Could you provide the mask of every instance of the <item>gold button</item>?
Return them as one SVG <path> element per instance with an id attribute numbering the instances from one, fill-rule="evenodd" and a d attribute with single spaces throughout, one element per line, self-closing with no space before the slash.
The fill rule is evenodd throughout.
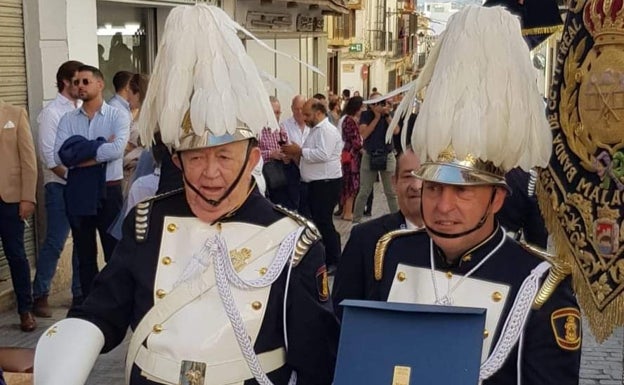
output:
<path id="1" fill-rule="evenodd" d="M 169 257 L 167 256 L 163 258 L 162 257 L 161 263 L 162 261 L 162 264 L 166 265 L 170 265 L 172 261 L 173 260 Z"/>
<path id="2" fill-rule="evenodd" d="M 254 310 L 260 310 L 262 307 L 262 303 L 259 301 L 254 301 L 251 305 Z"/>
<path id="3" fill-rule="evenodd" d="M 406 274 L 403 272 L 398 272 L 397 277 L 398 281 L 402 282 L 405 281 L 406 277 Z"/>
<path id="4" fill-rule="evenodd" d="M 471 254 L 468 254 L 464 256 L 463 255 L 462 260 L 463 262 L 467 262 L 471 261 L 472 257 Z"/>
<path id="5" fill-rule="evenodd" d="M 483 334 L 483 338 L 485 339 L 489 337 L 489 332 L 486 328 L 486 330 L 484 330 Z"/>
<path id="6" fill-rule="evenodd" d="M 268 269 L 265 267 L 261 267 L 263 268 L 259 269 L 259 273 L 262 277 L 263 276 L 267 273 Z"/>
<path id="7" fill-rule="evenodd" d="M 167 225 L 167 231 L 171 233 L 176 231 L 177 227 L 176 224 L 172 223 L 171 223 Z"/>
<path id="8" fill-rule="evenodd" d="M 159 333 L 163 331 L 163 326 L 160 324 L 155 324 L 153 327 L 153 332 L 155 333 Z"/>
<path id="9" fill-rule="evenodd" d="M 158 289 L 156 292 L 156 296 L 161 299 L 166 296 L 166 291 L 162 289 Z"/>
<path id="10" fill-rule="evenodd" d="M 451 271 L 447 271 L 446 273 L 446 277 L 449 279 L 451 279 L 453 277 L 453 273 Z"/>
<path id="11" fill-rule="evenodd" d="M 497 291 L 493 293 L 492 294 L 492 299 L 494 302 L 498 302 L 502 300 L 503 299 L 503 295 L 499 292 Z"/>

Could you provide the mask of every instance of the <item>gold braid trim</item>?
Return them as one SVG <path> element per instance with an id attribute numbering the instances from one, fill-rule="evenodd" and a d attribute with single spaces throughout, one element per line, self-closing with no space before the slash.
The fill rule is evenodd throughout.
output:
<path id="1" fill-rule="evenodd" d="M 563 30 L 563 24 L 559 25 L 546 27 L 539 27 L 524 29 L 522 29 L 522 36 L 542 35 L 551 34 Z"/>
<path id="2" fill-rule="evenodd" d="M 293 259 L 293 267 L 295 267 L 299 264 L 313 244 L 321 238 L 320 233 L 313 222 L 312 222 L 298 213 L 285 208 L 279 205 L 275 205 L 274 208 L 279 212 L 289 217 L 305 228 L 298 240 L 295 246 L 295 255 Z"/>
<path id="3" fill-rule="evenodd" d="M 545 250 L 529 244 L 522 240 L 519 244 L 527 251 L 550 263 L 551 265 L 548 275 L 538 292 L 533 303 L 532 308 L 536 310 L 540 309 L 551 296 L 560 283 L 569 275 L 571 274 L 571 266 L 565 261 L 560 260 L 557 256 L 549 253 Z"/>
<path id="4" fill-rule="evenodd" d="M 572 275 L 572 283 L 578 302 L 583 314 L 587 319 L 591 330 L 597 342 L 601 343 L 610 336 L 615 328 L 624 324 L 624 296 L 621 295 L 608 304 L 602 311 L 597 307 L 592 294 L 592 290 L 584 275 L 571 250 L 565 233 L 563 229 L 563 225 L 559 222 L 556 209 L 553 205 L 557 202 L 543 188 L 542 183 L 538 183 L 537 190 L 538 202 L 548 230 L 552 236 L 557 252 L 557 259 L 566 263 L 570 266 Z"/>
<path id="5" fill-rule="evenodd" d="M 374 254 L 374 277 L 376 281 L 381 281 L 383 274 L 383 265 L 386 252 L 389 245 L 394 239 L 407 235 L 413 234 L 418 232 L 425 231 L 421 228 L 419 229 L 404 229 L 394 230 L 387 233 L 382 236 L 377 242 Z"/>

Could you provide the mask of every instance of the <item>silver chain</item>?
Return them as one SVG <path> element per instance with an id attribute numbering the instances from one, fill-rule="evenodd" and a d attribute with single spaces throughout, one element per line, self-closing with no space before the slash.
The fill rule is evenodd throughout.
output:
<path id="1" fill-rule="evenodd" d="M 452 287 L 448 289 L 446 294 L 441 298 L 440 295 L 435 274 L 435 264 L 434 255 L 433 240 L 430 240 L 430 257 L 431 275 L 434 288 L 435 300 L 435 304 L 444 305 L 452 305 L 453 303 L 452 294 L 463 282 L 475 272 L 493 255 L 501 248 L 507 238 L 504 233 L 501 241 L 497 244 L 495 248 L 491 251 L 474 267 L 457 281 Z"/>

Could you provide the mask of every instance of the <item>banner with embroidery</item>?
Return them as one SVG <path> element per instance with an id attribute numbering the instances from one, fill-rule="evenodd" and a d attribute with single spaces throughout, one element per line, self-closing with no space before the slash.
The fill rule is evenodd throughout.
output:
<path id="1" fill-rule="evenodd" d="M 624 2 L 617 0 L 571 0 L 556 60 L 553 80 L 548 102 L 547 113 L 553 133 L 553 154 L 549 166 L 540 173 L 538 188 L 540 206 L 550 232 L 553 236 L 558 257 L 570 265 L 579 303 L 588 318 L 590 327 L 599 341 L 606 339 L 616 326 L 624 324 L 624 172 Z"/>

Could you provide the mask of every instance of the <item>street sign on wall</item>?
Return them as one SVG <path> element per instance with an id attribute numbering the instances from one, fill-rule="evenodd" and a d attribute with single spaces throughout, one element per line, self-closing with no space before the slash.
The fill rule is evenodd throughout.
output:
<path id="1" fill-rule="evenodd" d="M 363 44 L 361 43 L 357 43 L 353 44 L 351 44 L 350 43 L 348 52 L 362 52 L 363 50 Z"/>

